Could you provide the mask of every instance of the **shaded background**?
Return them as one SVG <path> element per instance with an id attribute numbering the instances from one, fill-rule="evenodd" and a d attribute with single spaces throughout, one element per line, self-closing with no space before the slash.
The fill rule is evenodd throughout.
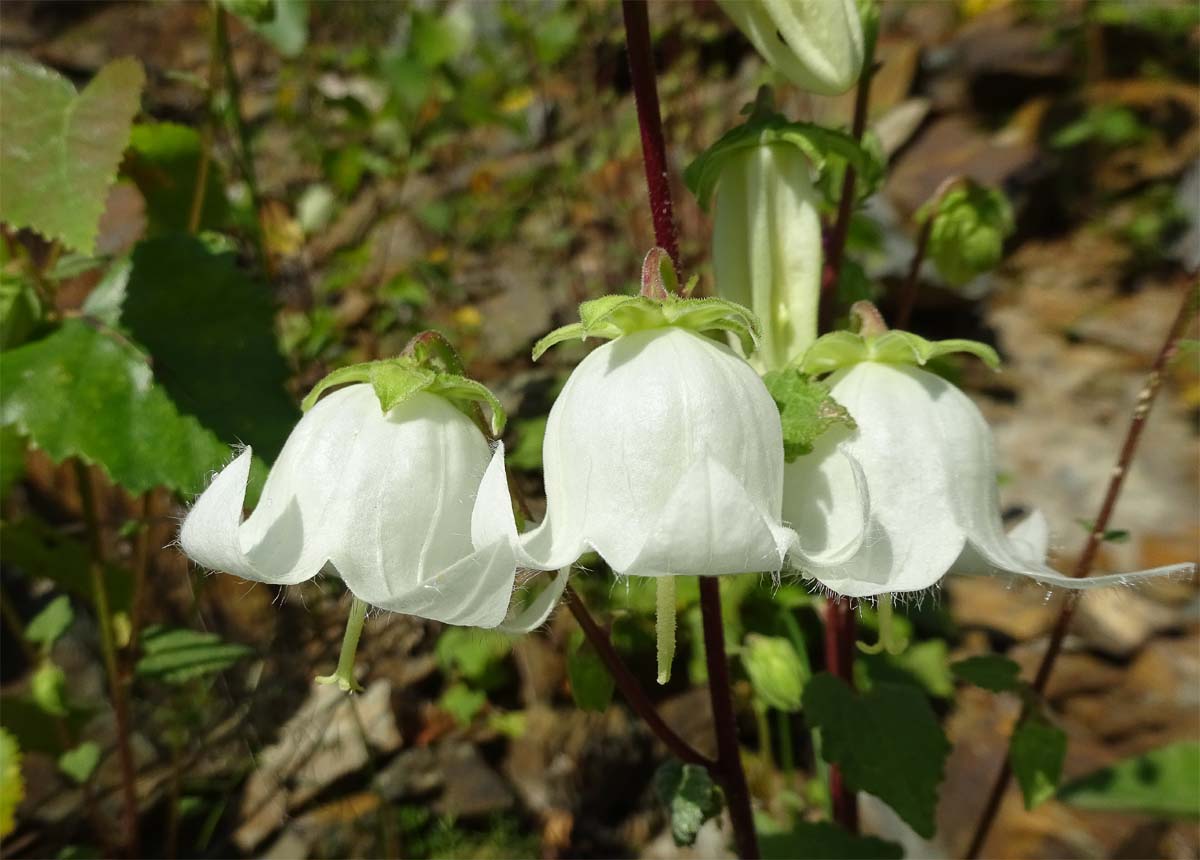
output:
<path id="1" fill-rule="evenodd" d="M 306 19 L 278 21 L 269 38 L 231 18 L 232 49 L 261 208 L 264 259 L 258 257 L 246 170 L 229 129 L 214 123 L 215 160 L 203 224 L 234 237 L 243 269 L 265 265 L 295 400 L 334 366 L 396 354 L 417 330 L 438 327 L 461 349 L 471 374 L 493 388 L 510 410 L 510 466 L 540 511 L 540 436 L 555 393 L 586 347 L 561 347 L 533 365 L 529 347 L 591 296 L 630 289 L 652 237 L 618 7 L 608 3 L 311 3 Z M 874 228 L 851 239 L 889 311 L 913 250 L 912 214 L 955 172 L 1005 189 L 1018 221 L 997 272 L 952 289 L 928 266 L 911 328 L 926 337 L 972 337 L 994 344 L 1006 362 L 998 376 L 968 360 L 952 369 L 995 427 L 1004 500 L 1014 510 L 1041 507 L 1054 526 L 1058 567 L 1072 563 L 1102 493 L 1144 374 L 1200 261 L 1198 30 L 1194 4 L 961 2 L 886 3 L 870 120 L 891 163 L 887 183 L 867 207 Z M 514 642 L 397 615 L 370 619 L 358 660 L 367 689 L 355 713 L 335 691 L 309 683 L 334 665 L 347 606 L 337 582 L 318 581 L 285 591 L 196 572 L 170 545 L 182 507 L 159 492 L 149 498 L 147 621 L 212 631 L 253 651 L 222 674 L 178 686 L 135 681 L 133 709 L 144 851 L 148 856 L 689 856 L 673 846 L 650 782 L 663 751 L 620 703 L 595 713 L 573 705 L 563 659 L 578 635 L 563 611 L 542 631 Z M 1196 582 L 1178 581 L 1088 597 L 1048 694 L 1070 737 L 1066 778 L 1175 740 L 1200 738 L 1200 667 Z M 1041 655 L 1059 598 L 986 580 L 953 580 L 908 611 L 923 649 L 918 663 L 862 659 L 862 679 L 904 677 L 933 696 L 955 746 L 942 788 L 938 849 L 962 852 L 1018 711 L 1018 701 L 969 687 L 955 693 L 945 660 L 995 650 L 1031 669 Z M 685 267 L 710 292 L 709 221 L 678 179 L 685 164 L 732 125 L 761 82 L 774 82 L 785 114 L 846 124 L 853 98 L 816 99 L 774 79 L 715 3 L 678 1 L 650 9 Z M 204 3 L 6 3 L 0 6 L 0 41 L 84 83 L 108 59 L 135 55 L 148 71 L 142 118 L 204 128 L 210 10 Z M 1196 558 L 1199 378 L 1193 353 L 1174 363 L 1111 526 L 1129 534 L 1104 546 L 1098 568 L 1127 569 Z M 1014 787 L 990 845 L 994 857 L 1197 857 L 1196 824 L 1073 809 L 1053 801 L 1024 814 Z M 93 845 L 79 795 L 57 774 L 52 757 L 26 755 L 27 796 L 5 852 L 40 857 Z M 102 228 L 101 248 L 118 254 L 191 199 L 135 153 L 127 158 Z M 38 521 L 55 536 L 82 536 L 73 474 L 31 451 L 23 480 L 4 499 L 5 523 Z M 611 581 L 596 563 L 578 583 L 594 609 L 614 618 L 617 644 L 653 687 L 652 593 Z M 681 616 L 680 672 L 658 695 L 665 718 L 702 749 L 712 749 L 706 692 L 688 687 L 698 672 L 694 606 Z M 76 697 L 102 702 L 105 685 L 93 627 L 86 616 L 55 648 Z M 805 804 L 806 772 L 789 778 L 766 765 L 748 708 L 743 707 L 752 792 L 768 812 Z M 3 584 L 26 619 L 51 597 L 36 564 L 71 565 L 66 555 L 12 558 L 7 545 Z M 137 543 L 121 526 L 148 513 L 111 487 L 103 493 L 104 527 L 116 567 L 136 564 Z M 743 610 L 734 641 L 750 630 L 771 589 L 749 581 L 725 599 Z M 5 627 L 3 691 L 21 693 L 30 668 Z M 117 766 L 105 759 L 97 778 L 100 809 L 116 818 Z M 61 310 L 78 308 L 97 280 L 88 273 L 60 290 Z M 819 653 L 815 602 L 797 596 L 796 613 Z M 237 295 L 221 296 L 184 312 L 237 315 Z M 257 433 L 269 449 L 281 433 L 229 423 L 224 439 Z M 102 709 L 85 731 L 110 745 L 112 719 Z M 240 369 L 223 367 L 214 342 L 213 381 L 232 385 Z M 162 281 L 190 278 L 187 259 L 167 260 Z M 708 832 L 693 853 L 710 856 L 722 849 Z M 145 325 L 179 305 L 167 292 Z M 897 839 L 893 826 L 867 808 L 866 820 Z"/>

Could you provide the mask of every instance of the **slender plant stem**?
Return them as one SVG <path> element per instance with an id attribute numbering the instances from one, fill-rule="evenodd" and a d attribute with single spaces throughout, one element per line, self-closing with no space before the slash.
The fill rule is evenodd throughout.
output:
<path id="1" fill-rule="evenodd" d="M 210 8 L 210 18 L 209 59 L 204 123 L 201 135 L 199 159 L 196 178 L 188 217 L 188 232 L 194 234 L 199 230 L 206 195 L 214 135 L 215 115 L 215 99 L 221 67 L 221 36 L 220 11 L 217 3 L 211 3 Z"/>
<path id="2" fill-rule="evenodd" d="M 1200 302 L 1200 288 L 1190 285 L 1186 289 L 1183 302 L 1138 396 L 1128 429 L 1096 520 L 1072 574 L 1076 578 L 1085 578 L 1089 575 L 1134 456 L 1151 408 L 1162 385 L 1166 366 L 1177 350 L 1178 342 L 1195 313 Z M 1075 612 L 1079 592 L 1069 592 L 1061 608 L 1046 651 L 1037 670 L 1032 687 L 1039 698 L 1044 694 Z M 968 859 L 979 857 L 993 825 L 1012 774 L 1007 756 L 991 791 L 967 852 Z"/>
<path id="3" fill-rule="evenodd" d="M 697 750 L 668 726 L 659 714 L 640 685 L 613 646 L 608 636 L 594 620 L 580 597 L 571 586 L 567 584 L 565 591 L 566 602 L 584 634 L 611 674 L 617 687 L 635 712 L 674 755 L 684 762 L 703 766 L 711 771 L 716 769 L 717 763 Z"/>
<path id="4" fill-rule="evenodd" d="M 622 0 L 628 59 L 640 130 L 646 179 L 649 193 L 656 244 L 668 252 L 678 271 L 680 266 L 677 230 L 674 217 L 664 138 L 656 80 L 646 0 Z"/>
<path id="5" fill-rule="evenodd" d="M 88 538 L 89 550 L 88 569 L 91 589 L 99 624 L 101 649 L 112 698 L 116 727 L 116 741 L 121 774 L 122 792 L 124 807 L 124 846 L 131 856 L 139 856 L 138 839 L 138 812 L 136 788 L 136 772 L 131 748 L 127 690 L 119 668 L 110 607 L 103 574 L 104 558 L 103 543 L 96 506 L 95 488 L 89 468 L 77 459 L 74 464 Z"/>
<path id="6" fill-rule="evenodd" d="M 856 170 L 848 164 L 844 174 L 836 220 L 826 251 L 826 263 L 830 273 L 829 288 L 822 298 L 820 318 L 822 329 L 829 329 L 836 305 L 836 291 L 844 256 L 845 248 L 856 197 Z M 861 141 L 865 130 L 868 111 L 870 90 L 874 69 L 874 58 L 870 54 L 864 58 L 863 70 L 857 86 L 851 133 L 856 141 Z"/>
<path id="7" fill-rule="evenodd" d="M 725 642 L 719 583 L 717 577 L 703 576 L 699 578 L 702 621 L 710 695 L 717 739 L 718 755 L 717 761 L 725 790 L 738 854 L 744 860 L 754 860 L 760 856 L 751 808 L 749 792 L 741 760 Z"/>
<path id="8" fill-rule="evenodd" d="M 919 287 L 919 273 L 927 252 L 936 213 L 930 213 L 923 223 L 919 231 L 914 253 L 900 298 L 900 302 L 892 324 L 895 329 L 907 330 L 916 301 Z"/>
<path id="9" fill-rule="evenodd" d="M 131 670 L 133 660 L 136 656 L 145 614 L 145 585 L 149 564 L 154 492 L 153 488 L 141 496 L 139 503 L 139 514 L 140 526 L 134 540 L 132 563 L 133 580 L 131 601 L 129 642 L 127 650 L 128 662 L 127 670 Z"/>
<path id="10" fill-rule="evenodd" d="M 826 669 L 853 688 L 853 673 L 854 643 L 856 639 L 856 627 L 854 610 L 848 599 L 830 599 L 827 604 L 825 625 Z M 843 828 L 852 833 L 858 833 L 858 807 L 856 794 L 845 781 L 840 769 L 836 764 L 829 767 L 829 787 L 833 817 Z"/>

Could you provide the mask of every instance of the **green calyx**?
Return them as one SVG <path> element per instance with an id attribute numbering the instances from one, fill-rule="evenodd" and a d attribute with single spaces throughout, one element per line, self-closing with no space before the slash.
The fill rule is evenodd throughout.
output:
<path id="1" fill-rule="evenodd" d="M 484 421 L 479 404 L 487 404 L 492 416 L 486 427 L 494 438 L 502 434 L 506 421 L 506 414 L 500 402 L 487 387 L 463 375 L 457 356 L 438 334 L 427 332 L 414 338 L 400 357 L 356 364 L 333 371 L 316 384 L 302 402 L 302 410 L 308 411 L 324 392 L 336 386 L 353 383 L 368 383 L 373 387 L 385 414 L 419 392 L 425 392 L 445 398 L 478 424 Z"/>
<path id="2" fill-rule="evenodd" d="M 532 355 L 535 361 L 549 348 L 564 341 L 594 337 L 611 339 L 641 331 L 671 326 L 688 329 L 701 333 L 712 331 L 726 331 L 734 333 L 740 340 L 745 354 L 750 355 L 761 332 L 758 321 L 750 310 L 734 302 L 716 298 L 686 298 L 670 294 L 664 299 L 654 299 L 641 296 L 608 295 L 582 303 L 579 308 L 580 322 L 561 327 L 542 338 L 535 345 Z"/>
<path id="3" fill-rule="evenodd" d="M 860 177 L 870 177 L 881 171 L 878 158 L 873 156 L 849 135 L 810 123 L 790 121 L 782 115 L 774 112 L 769 88 L 762 88 L 746 122 L 728 132 L 700 155 L 684 170 L 685 183 L 696 196 L 702 208 L 707 209 L 724 167 L 731 156 L 750 148 L 778 144 L 795 146 L 802 151 L 817 171 L 823 170 L 828 161 L 840 161 L 852 166 Z"/>
<path id="4" fill-rule="evenodd" d="M 814 376 L 826 374 L 860 362 L 869 361 L 882 363 L 923 365 L 932 359 L 952 353 L 969 353 L 979 358 L 993 370 L 998 369 L 1001 360 L 993 348 L 980 342 L 963 339 L 930 341 L 910 332 L 894 330 L 876 334 L 865 334 L 839 330 L 820 337 L 805 353 L 798 366 L 801 371 Z"/>

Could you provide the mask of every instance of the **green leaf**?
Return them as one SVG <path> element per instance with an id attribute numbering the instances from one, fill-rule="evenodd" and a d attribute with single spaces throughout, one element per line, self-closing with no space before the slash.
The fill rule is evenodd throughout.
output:
<path id="1" fill-rule="evenodd" d="M 47 714 L 59 717 L 66 716 L 70 710 L 67 697 L 65 672 L 50 660 L 44 660 L 33 673 L 30 682 L 30 695 L 35 704 Z"/>
<path id="2" fill-rule="evenodd" d="M 309 9 L 308 0 L 273 0 L 274 13 L 266 22 L 248 21 L 252 29 L 270 42 L 282 56 L 289 58 L 297 57 L 307 46 Z"/>
<path id="3" fill-rule="evenodd" d="M 25 452 L 26 444 L 24 439 L 16 429 L 10 426 L 0 426 L 0 499 L 6 497 L 10 488 L 23 477 L 25 470 Z"/>
<path id="4" fill-rule="evenodd" d="M 832 822 L 810 822 L 800 821 L 795 823 L 789 833 L 759 835 L 760 849 L 764 860 L 848 860 L 899 860 L 904 856 L 902 846 L 873 837 L 851 834 Z"/>
<path id="5" fill-rule="evenodd" d="M 962 284 L 998 265 L 1002 257 L 1004 241 L 1016 229 L 1011 206 L 1002 191 L 964 180 L 918 211 L 916 218 L 919 223 L 933 217 L 928 243 L 928 253 L 944 277 L 953 284 Z"/>
<path id="6" fill-rule="evenodd" d="M 62 588 L 90 605 L 93 597 L 88 570 L 89 556 L 85 545 L 34 517 L 12 522 L 0 522 L 0 543 L 3 547 L 6 570 L 18 572 L 31 577 L 41 577 L 51 580 Z M 113 613 L 128 612 L 131 606 L 132 577 L 126 570 L 106 564 L 103 577 L 110 609 Z"/>
<path id="7" fill-rule="evenodd" d="M 11 349 L 27 341 L 34 332 L 42 318 L 41 302 L 33 285 L 23 278 L 0 272 L 0 350 Z"/>
<path id="8" fill-rule="evenodd" d="M 441 708 L 451 715 L 460 726 L 468 727 L 487 704 L 487 696 L 483 691 L 473 690 L 461 683 L 456 683 L 448 687 L 439 699 L 438 704 Z"/>
<path id="9" fill-rule="evenodd" d="M 73 624 L 74 614 L 69 597 L 62 594 L 41 610 L 26 626 L 25 635 L 30 642 L 38 643 L 46 650 L 50 649 L 57 640 Z"/>
<path id="10" fill-rule="evenodd" d="M 229 12 L 245 19 L 250 23 L 267 23 L 275 18 L 274 0 L 219 0 L 220 4 L 226 8 Z"/>
<path id="11" fill-rule="evenodd" d="M 135 183 L 145 200 L 149 236 L 187 231 L 200 168 L 202 143 L 200 134 L 190 127 L 168 122 L 135 125 L 131 134 L 129 151 L 123 166 L 123 173 Z M 198 229 L 218 229 L 224 225 L 228 216 L 228 206 L 219 165 L 211 160 L 207 167 L 204 194 Z"/>
<path id="12" fill-rule="evenodd" d="M 0 696 L 0 725 L 17 740 L 22 750 L 29 752 L 37 752 L 56 757 L 63 751 L 62 738 L 59 734 L 57 721 L 47 719 L 46 712 L 30 695 L 17 695 L 5 694 Z M 68 703 L 68 713 L 64 720 L 71 734 L 77 735 L 94 715 L 90 710 Z"/>
<path id="13" fill-rule="evenodd" d="M 82 320 L 72 318 L 50 336 L 6 353 L 0 367 L 0 424 L 13 426 L 57 463 L 74 456 L 101 466 L 113 481 L 138 494 L 160 485 L 185 493 L 196 493 L 204 486 L 206 474 L 228 460 L 229 449 L 192 417 L 181 415 L 165 392 L 154 383 L 152 372 L 144 357 L 119 335 L 97 331 Z"/>
<path id="14" fill-rule="evenodd" d="M 1016 691 L 1020 686 L 1020 666 L 1015 662 L 1002 656 L 989 654 L 974 656 L 951 664 L 951 670 L 958 678 L 979 687 L 995 692 Z"/>
<path id="15" fill-rule="evenodd" d="M 580 638 L 568 652 L 567 661 L 567 670 L 570 683 L 572 696 L 577 706 L 584 711 L 604 712 L 612 700 L 615 683 L 610 673 L 590 643 Z"/>
<path id="16" fill-rule="evenodd" d="M 848 411 L 831 396 L 829 386 L 792 367 L 770 372 L 764 376 L 763 381 L 779 409 L 782 424 L 785 460 L 790 463 L 800 456 L 811 453 L 816 439 L 836 425 L 852 430 L 857 426 Z"/>
<path id="17" fill-rule="evenodd" d="M 722 804 L 720 792 L 705 768 L 694 764 L 684 764 L 676 760 L 671 760 L 659 767 L 654 778 L 655 792 L 669 813 L 673 838 L 677 846 L 692 846 L 702 825 L 720 812 Z"/>
<path id="18" fill-rule="evenodd" d="M 141 242 L 134 251 L 121 322 L 152 355 L 155 376 L 183 413 L 190 413 L 225 442 L 245 441 L 269 461 L 276 456 L 300 415 L 285 387 L 290 373 L 274 336 L 275 307 L 269 291 L 238 268 L 233 254 L 213 253 L 196 237 L 177 235 Z"/>
<path id="19" fill-rule="evenodd" d="M 802 695 L 807 676 L 805 667 L 791 642 L 784 637 L 766 636 L 752 633 L 747 635 L 740 656 L 756 697 L 767 706 L 791 713 L 801 711 Z"/>
<path id="20" fill-rule="evenodd" d="M 1021 789 L 1026 809 L 1031 810 L 1054 795 L 1060 780 L 1067 747 L 1067 734 L 1034 714 L 1021 719 L 1014 730 L 1010 743 L 1009 757 L 1013 772 Z"/>
<path id="21" fill-rule="evenodd" d="M 857 695 L 845 682 L 825 672 L 812 677 L 805 689 L 803 704 L 809 725 L 821 731 L 823 756 L 827 762 L 839 765 L 850 786 L 877 795 L 920 835 L 930 839 L 934 834 L 938 787 L 943 777 L 945 761 L 951 747 L 926 697 L 913 687 L 881 684 L 865 694 Z"/>
<path id="22" fill-rule="evenodd" d="M 930 639 L 910 645 L 897 655 L 885 652 L 860 655 L 856 662 L 856 669 L 861 669 L 861 676 L 856 672 L 856 681 L 863 690 L 882 683 L 912 684 L 931 696 L 942 698 L 952 698 L 954 691 L 954 684 L 947 662 L 948 649 L 945 641 L 940 639 Z"/>
<path id="23" fill-rule="evenodd" d="M 59 769 L 77 783 L 81 785 L 88 781 L 100 761 L 101 751 L 99 745 L 91 741 L 86 741 L 59 756 L 58 761 Z"/>
<path id="24" fill-rule="evenodd" d="M 161 680 L 169 684 L 177 684 L 227 669 L 240 659 L 253 653 L 252 649 L 242 644 L 225 642 L 216 634 L 181 628 L 168 628 L 156 625 L 146 629 L 141 636 L 142 655 L 135 667 L 136 675 Z"/>
<path id="25" fill-rule="evenodd" d="M 1181 741 L 1121 761 L 1068 783 L 1058 791 L 1058 799 L 1084 809 L 1148 814 L 1193 819 L 1200 817 L 1200 743 L 1193 741 Z"/>
<path id="26" fill-rule="evenodd" d="M 0 219 L 17 228 L 32 227 L 47 238 L 88 254 L 92 253 L 108 191 L 129 138 L 131 122 L 138 111 L 144 76 L 137 59 L 121 58 L 106 64 L 78 95 L 69 80 L 47 68 L 9 53 L 0 58 L 0 88 L 4 93 L 4 109 L 0 114 L 0 186 L 5 190 L 0 199 Z"/>
<path id="27" fill-rule="evenodd" d="M 6 729 L 0 728 L 0 838 L 8 836 L 15 828 L 15 812 L 25 797 L 23 776 L 21 770 L 21 751 L 16 739 Z"/>

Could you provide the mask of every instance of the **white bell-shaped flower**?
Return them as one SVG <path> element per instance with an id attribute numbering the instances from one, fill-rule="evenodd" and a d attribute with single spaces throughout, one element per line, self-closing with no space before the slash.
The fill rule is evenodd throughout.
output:
<path id="1" fill-rule="evenodd" d="M 836 371 L 829 378 L 832 396 L 851 413 L 857 429 L 836 428 L 819 439 L 812 454 L 795 459 L 785 470 L 784 516 L 803 538 L 816 544 L 836 545 L 862 526 L 855 478 L 839 448 L 859 464 L 865 474 L 870 502 L 868 533 L 858 552 L 841 566 L 807 571 L 830 590 L 846 596 L 863 597 L 927 589 L 948 573 L 1026 576 L 1048 587 L 1095 588 L 1187 570 L 1191 565 L 1177 565 L 1136 572 L 1078 579 L 1062 575 L 1045 564 L 1049 532 L 1044 518 L 1036 512 L 1006 535 L 1002 525 L 991 432 L 979 410 L 963 392 L 944 379 L 911 364 L 865 360 Z M 894 331 L 887 336 L 892 346 L 917 338 Z"/>
<path id="2" fill-rule="evenodd" d="M 857 81 L 864 62 L 864 37 L 862 23 L 854 0 L 719 0 L 721 6 L 770 66 L 800 88 L 819 94 L 833 95 L 845 92 Z"/>
<path id="3" fill-rule="evenodd" d="M 547 570 L 565 567 L 589 549 L 598 552 L 616 573 L 646 576 L 703 575 L 779 571 L 790 549 L 815 569 L 851 556 L 862 533 L 816 558 L 796 547 L 796 534 L 781 522 L 783 456 L 780 418 L 775 404 L 755 371 L 729 348 L 688 328 L 667 325 L 620 335 L 589 354 L 573 372 L 549 414 L 543 452 L 547 507 L 546 520 L 522 539 L 527 564 Z"/>
<path id="4" fill-rule="evenodd" d="M 356 597 L 376 607 L 460 625 L 495 627 L 505 619 L 512 594 L 516 563 L 515 528 L 504 470 L 502 446 L 493 449 L 477 425 L 446 398 L 423 390 L 407 396 L 385 412 L 374 386 L 355 383 L 326 396 L 307 412 L 292 432 L 267 479 L 257 508 L 243 521 L 242 511 L 252 456 L 248 447 L 220 472 L 196 502 L 181 528 L 182 549 L 200 565 L 260 582 L 285 585 L 308 580 L 329 564 Z"/>

